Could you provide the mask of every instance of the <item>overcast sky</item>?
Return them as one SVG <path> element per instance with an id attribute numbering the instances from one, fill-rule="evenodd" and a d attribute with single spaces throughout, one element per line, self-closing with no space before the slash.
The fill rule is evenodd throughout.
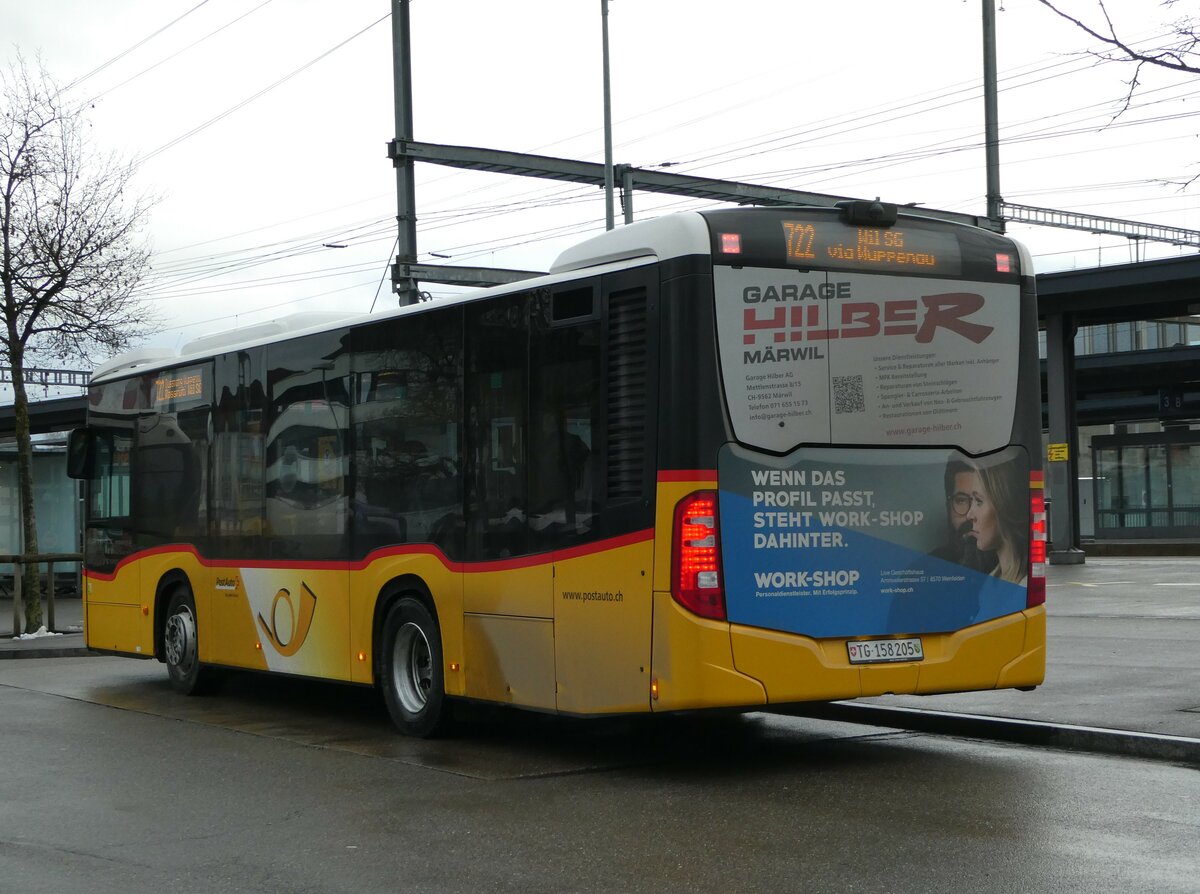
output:
<path id="1" fill-rule="evenodd" d="M 145 293 L 163 324 L 154 342 L 174 347 L 195 336 L 298 311 L 365 312 L 395 305 L 386 274 L 395 236 L 395 178 L 385 147 L 395 133 L 389 0 L 1 0 L 5 58 L 39 56 L 75 100 L 93 99 L 88 113 L 96 145 L 141 159 L 135 186 L 162 196 L 145 234 L 155 253 Z M 830 4 L 789 0 L 610 0 L 614 161 L 701 175 L 985 214 L 980 0 L 844 0 Z M 1146 69 L 1132 108 L 1114 120 L 1133 69 L 1088 59 L 1089 39 L 1031 0 L 998 2 L 1002 195 L 1013 202 L 1200 230 L 1196 185 L 1185 192 L 1178 183 L 1199 175 L 1197 78 Z M 601 0 L 412 0 L 414 119 L 416 139 L 602 161 Z M 545 270 L 564 246 L 604 229 L 604 194 L 591 187 L 417 165 L 418 241 L 422 261 Z M 1029 245 L 1039 271 L 1130 262 L 1131 246 L 1124 238 L 1013 225 L 1009 231 Z M 1155 46 L 1163 19 L 1158 0 L 1108 0 L 1131 42 Z M 702 204 L 643 192 L 634 199 L 638 219 Z M 1150 243 L 1143 255 L 1167 258 L 1190 250 Z M 1064 0 L 1090 16 L 1094 0 Z M 448 289 L 425 284 L 435 297 Z"/>

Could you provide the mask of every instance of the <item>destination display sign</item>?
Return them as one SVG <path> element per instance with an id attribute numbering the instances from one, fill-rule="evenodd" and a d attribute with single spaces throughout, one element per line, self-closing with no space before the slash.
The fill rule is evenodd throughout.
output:
<path id="1" fill-rule="evenodd" d="M 847 225 L 834 220 L 811 220 L 783 220 L 781 224 L 785 239 L 787 262 L 797 265 L 844 269 L 906 271 L 956 275 L 962 270 L 961 248 L 953 233 L 906 226 L 882 227 Z"/>
<path id="2" fill-rule="evenodd" d="M 165 372 L 154 378 L 151 403 L 154 408 L 160 410 L 178 409 L 184 406 L 191 406 L 208 399 L 206 384 L 206 367 L 193 367 Z"/>

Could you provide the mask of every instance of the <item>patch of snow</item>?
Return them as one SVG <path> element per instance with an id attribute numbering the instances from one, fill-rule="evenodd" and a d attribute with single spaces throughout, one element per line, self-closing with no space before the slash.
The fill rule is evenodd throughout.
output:
<path id="1" fill-rule="evenodd" d="M 60 636 L 64 634 L 55 632 L 51 632 L 43 625 L 34 633 L 22 634 L 13 638 L 20 640 L 28 640 L 51 636 Z"/>

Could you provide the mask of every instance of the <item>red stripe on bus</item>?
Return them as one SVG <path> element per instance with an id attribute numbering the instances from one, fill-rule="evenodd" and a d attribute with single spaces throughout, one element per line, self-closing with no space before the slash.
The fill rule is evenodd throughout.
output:
<path id="1" fill-rule="evenodd" d="M 350 563 L 334 561 L 288 562 L 274 562 L 266 560 L 208 559 L 200 555 L 193 545 L 180 543 L 160 546 L 137 552 L 123 558 L 112 572 L 106 573 L 85 568 L 86 575 L 91 579 L 112 582 L 126 565 L 159 555 L 184 553 L 191 554 L 200 565 L 211 568 L 243 568 L 329 570 L 350 569 Z"/>
<path id="2" fill-rule="evenodd" d="M 715 482 L 717 478 L 717 472 L 714 468 L 705 470 L 660 470 L 656 479 L 660 482 L 688 482 L 692 481 L 709 482 Z"/>
<path id="3" fill-rule="evenodd" d="M 437 559 L 449 570 L 464 573 L 482 573 L 522 569 L 601 553 L 654 540 L 654 533 L 652 528 L 625 535 L 566 549 L 513 558 L 478 562 L 453 562 L 434 546 L 426 544 L 409 545 L 397 545 L 372 552 L 366 559 L 350 566 L 352 570 L 362 570 L 373 562 L 383 558 L 404 555 L 425 554 Z"/>
<path id="4" fill-rule="evenodd" d="M 293 562 L 250 559 L 207 559 L 201 556 L 192 545 L 184 544 L 161 546 L 136 553 L 121 560 L 113 572 L 107 573 L 85 570 L 87 577 L 100 581 L 114 581 L 124 566 L 158 555 L 180 553 L 191 554 L 200 565 L 210 568 L 237 569 L 360 571 L 385 558 L 408 555 L 426 555 L 438 561 L 449 571 L 461 573 L 480 573 L 521 569 L 593 555 L 654 540 L 654 529 L 645 530 L 567 549 L 508 559 L 479 562 L 456 562 L 449 559 L 440 549 L 430 544 L 397 545 L 373 551 L 365 559 L 353 562 L 327 561 Z"/>
<path id="5" fill-rule="evenodd" d="M 555 561 L 561 561 L 590 555 L 610 549 L 617 549 L 654 540 L 654 529 L 646 529 L 603 541 L 598 544 L 583 545 L 554 552 Z M 601 549 L 595 547 L 600 545 Z"/>

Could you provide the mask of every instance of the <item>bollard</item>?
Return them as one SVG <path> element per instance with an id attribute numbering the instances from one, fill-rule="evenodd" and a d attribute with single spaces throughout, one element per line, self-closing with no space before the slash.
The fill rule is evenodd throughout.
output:
<path id="1" fill-rule="evenodd" d="M 56 631 L 54 601 L 55 592 L 54 577 L 54 561 L 47 561 L 47 586 L 46 590 L 47 596 L 46 626 L 48 631 L 52 632 Z"/>
<path id="2" fill-rule="evenodd" d="M 22 626 L 21 611 L 23 564 L 17 557 L 13 557 L 14 574 L 13 595 L 13 637 L 23 634 Z"/>

